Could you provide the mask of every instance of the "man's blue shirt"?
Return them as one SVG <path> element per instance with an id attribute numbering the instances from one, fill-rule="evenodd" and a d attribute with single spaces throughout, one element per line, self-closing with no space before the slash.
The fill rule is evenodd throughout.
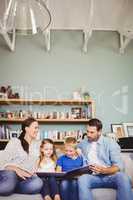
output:
<path id="1" fill-rule="evenodd" d="M 105 166 L 110 166 L 114 165 L 119 167 L 120 170 L 123 170 L 124 168 L 124 166 L 121 158 L 120 151 L 120 147 L 116 142 L 109 138 L 102 136 L 101 135 L 97 142 L 97 154 L 98 158 L 102 161 Z M 79 148 L 81 149 L 83 154 L 87 161 L 88 159 L 88 154 L 91 147 L 91 142 L 87 139 L 89 138 L 85 138 L 85 139 L 81 141 L 78 145 L 78 149 Z"/>

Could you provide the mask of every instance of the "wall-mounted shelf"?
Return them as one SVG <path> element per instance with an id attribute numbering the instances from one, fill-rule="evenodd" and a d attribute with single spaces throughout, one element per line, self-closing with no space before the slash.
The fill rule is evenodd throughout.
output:
<path id="1" fill-rule="evenodd" d="M 40 123 L 88 123 L 89 119 L 38 119 L 36 120 Z M 0 119 L 0 123 L 22 123 L 24 120 L 25 119 Z"/>
<path id="2" fill-rule="evenodd" d="M 64 99 L 60 100 L 54 99 L 50 100 L 52 99 L 47 100 L 49 99 L 46 100 L 42 99 L 44 100 L 39 100 L 35 99 L 37 100 L 23 99 L 0 99 L 0 105 L 8 105 L 15 104 L 26 105 L 24 104 L 29 105 L 34 105 L 32 104 L 41 105 L 85 105 L 92 104 L 95 102 L 91 99 L 87 100 L 62 100 Z"/>
<path id="3" fill-rule="evenodd" d="M 55 143 L 64 143 L 64 140 L 54 140 Z M 7 142 L 11 139 L 0 139 L 0 142 Z"/>
<path id="4" fill-rule="evenodd" d="M 8 142 L 10 140 L 8 139 L 0 139 L 0 142 Z"/>

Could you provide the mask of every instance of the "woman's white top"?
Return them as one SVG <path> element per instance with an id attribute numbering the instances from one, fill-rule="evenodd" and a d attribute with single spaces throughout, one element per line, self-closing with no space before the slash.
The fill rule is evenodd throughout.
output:
<path id="1" fill-rule="evenodd" d="M 37 171 L 40 172 L 55 172 L 55 168 L 56 166 L 55 162 L 51 160 L 52 161 L 50 161 L 46 163 L 41 163 L 40 166 Z"/>
<path id="2" fill-rule="evenodd" d="M 0 170 L 3 170 L 6 166 L 10 165 L 14 165 L 30 172 L 33 172 L 35 168 L 36 164 L 36 160 L 38 159 L 39 153 L 40 141 L 38 140 L 33 141 L 30 145 L 29 148 L 29 154 L 25 151 L 24 150 L 21 144 L 21 141 L 17 138 L 12 138 L 8 143 L 5 149 L 6 150 L 0 151 Z"/>

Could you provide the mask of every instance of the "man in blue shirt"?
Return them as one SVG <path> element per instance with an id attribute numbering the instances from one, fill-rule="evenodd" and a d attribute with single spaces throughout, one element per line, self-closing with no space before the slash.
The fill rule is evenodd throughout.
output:
<path id="1" fill-rule="evenodd" d="M 120 149 L 119 145 L 114 141 L 109 138 L 102 136 L 102 123 L 100 120 L 96 119 L 92 119 L 88 122 L 87 129 L 87 138 L 86 138 L 77 146 L 81 149 L 82 153 L 86 159 L 86 161 L 90 167 L 90 168 L 93 172 L 93 174 L 85 174 L 81 176 L 78 178 L 79 196 L 79 200 L 93 200 L 93 196 L 91 190 L 93 188 L 113 188 L 117 190 L 117 195 L 116 199 L 119 200 L 133 200 L 133 195 L 131 189 L 131 185 L 130 181 L 128 177 L 123 171 L 124 168 L 122 160 L 121 161 Z"/>

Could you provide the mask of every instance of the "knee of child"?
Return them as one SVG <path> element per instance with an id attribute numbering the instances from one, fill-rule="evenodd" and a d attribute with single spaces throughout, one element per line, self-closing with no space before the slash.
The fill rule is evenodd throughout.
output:
<path id="1" fill-rule="evenodd" d="M 69 184 L 70 183 L 66 180 L 62 180 L 64 181 L 61 181 L 60 185 L 61 189 L 65 189 L 64 190 L 68 188 Z"/>
<path id="2" fill-rule="evenodd" d="M 88 174 L 84 174 L 80 176 L 79 176 L 77 180 L 78 183 L 84 184 L 88 183 L 89 179 L 89 175 Z"/>

